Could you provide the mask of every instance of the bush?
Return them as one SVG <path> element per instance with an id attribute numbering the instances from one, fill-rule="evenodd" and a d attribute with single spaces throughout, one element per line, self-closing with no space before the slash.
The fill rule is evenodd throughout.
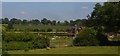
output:
<path id="1" fill-rule="evenodd" d="M 46 32 L 46 30 L 45 29 L 41 29 L 40 32 Z"/>
<path id="2" fill-rule="evenodd" d="M 25 52 L 29 51 L 29 48 L 25 48 L 24 50 Z"/>
<path id="3" fill-rule="evenodd" d="M 57 29 L 56 32 L 66 32 L 66 29 Z"/>
<path id="4" fill-rule="evenodd" d="M 45 47 L 49 46 L 50 43 L 48 38 L 42 37 L 38 37 L 40 38 L 36 38 L 32 43 L 34 48 L 47 48 Z"/>
<path id="5" fill-rule="evenodd" d="M 3 43 L 3 50 L 23 50 L 27 48 L 30 47 L 30 44 L 26 42 L 15 42 L 15 41 L 11 41 L 11 42 L 5 42 Z M 32 46 L 32 45 L 31 46 Z"/>
<path id="6" fill-rule="evenodd" d="M 98 29 L 96 36 L 96 37 L 99 41 L 100 42 L 99 45 L 102 46 L 107 46 L 109 43 L 107 36 L 107 35 L 104 34 L 104 31 L 103 33 L 101 29 Z"/>
<path id="7" fill-rule="evenodd" d="M 48 27 L 47 32 L 52 32 L 52 30 L 53 29 L 49 28 Z"/>
<path id="8" fill-rule="evenodd" d="M 33 29 L 34 32 L 39 32 L 41 30 L 37 29 Z"/>
<path id="9" fill-rule="evenodd" d="M 7 29 L 8 28 L 9 29 L 13 29 L 13 24 L 12 23 L 8 23 Z"/>
<path id="10" fill-rule="evenodd" d="M 94 46 L 99 45 L 99 42 L 96 37 L 96 33 L 97 31 L 92 28 L 87 28 L 82 30 L 81 30 L 76 37 L 73 42 L 73 45 L 78 46 Z"/>
<path id="11" fill-rule="evenodd" d="M 36 34 L 30 33 L 6 33 L 4 34 L 3 35 L 3 46 L 4 48 L 2 49 L 7 50 L 23 50 L 28 49 L 41 48 L 47 48 L 45 47 L 49 46 L 50 42 L 49 44 L 49 40 L 46 35 L 46 39 L 45 36 L 40 36 Z"/>
<path id="12" fill-rule="evenodd" d="M 25 42 L 33 40 L 33 38 L 36 36 L 34 34 L 30 33 L 7 33 L 3 34 L 4 36 L 3 35 L 3 40 L 8 42 L 11 41 L 24 41 Z"/>

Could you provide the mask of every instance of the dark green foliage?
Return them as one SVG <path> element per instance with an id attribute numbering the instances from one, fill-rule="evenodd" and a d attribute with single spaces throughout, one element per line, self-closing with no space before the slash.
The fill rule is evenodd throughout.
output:
<path id="1" fill-rule="evenodd" d="M 21 23 L 22 24 L 28 24 L 28 21 L 24 19 Z"/>
<path id="2" fill-rule="evenodd" d="M 94 46 L 99 45 L 99 42 L 96 37 L 96 30 L 95 30 L 92 28 L 87 28 L 82 30 L 81 30 L 75 39 L 74 38 L 73 44 L 76 46 Z"/>
<path id="3" fill-rule="evenodd" d="M 44 48 L 48 46 L 49 46 L 50 43 L 48 38 L 43 37 L 41 38 L 36 38 L 32 43 L 34 48 Z"/>
<path id="4" fill-rule="evenodd" d="M 69 23 L 66 19 L 64 22 L 64 25 L 69 25 Z"/>
<path id="5" fill-rule="evenodd" d="M 47 32 L 52 32 L 52 30 L 53 29 L 49 28 L 48 27 Z"/>
<path id="6" fill-rule="evenodd" d="M 92 11 L 90 18 L 89 16 L 87 24 L 90 24 L 88 25 L 93 27 L 94 26 L 100 27 L 103 26 L 104 27 L 104 31 L 107 32 L 114 32 L 119 31 L 120 27 L 120 22 L 119 24 L 120 20 L 120 15 L 119 17 L 120 13 L 119 14 L 120 10 L 120 5 L 119 7 L 120 3 L 120 2 L 115 2 L 117 3 L 113 2 L 109 3 L 110 2 L 106 2 L 106 3 L 103 4 L 105 5 L 102 5 L 98 3 L 95 5 L 93 12 Z"/>
<path id="7" fill-rule="evenodd" d="M 108 45 L 108 39 L 106 35 L 105 36 L 104 32 L 101 32 L 104 30 L 100 29 L 97 29 L 97 32 L 96 36 L 100 43 L 99 44 L 99 45 L 104 46 Z"/>
<path id="8" fill-rule="evenodd" d="M 41 29 L 40 32 L 46 32 L 46 30 L 45 29 Z"/>
<path id="9" fill-rule="evenodd" d="M 4 18 L 3 20 L 2 18 L 2 24 L 8 24 L 9 23 L 9 19 L 8 18 Z"/>
<path id="10" fill-rule="evenodd" d="M 52 25 L 56 25 L 56 21 L 54 19 L 52 22 Z"/>
<path id="11" fill-rule="evenodd" d="M 109 41 L 108 44 L 108 46 L 120 46 L 120 41 Z"/>
<path id="12" fill-rule="evenodd" d="M 8 42 L 11 41 L 24 41 L 25 42 L 30 41 L 34 39 L 33 37 L 35 37 L 34 34 L 30 33 L 7 33 L 2 35 L 4 36 L 3 39 L 3 40 Z"/>
<path id="13" fill-rule="evenodd" d="M 31 46 L 33 45 L 28 44 L 30 43 L 24 42 L 10 41 L 12 42 L 3 42 L 3 50 L 23 50 Z"/>
<path id="14" fill-rule="evenodd" d="M 88 28 L 81 30 L 77 36 L 74 40 L 73 44 L 76 46 L 94 46 L 98 45 L 103 46 L 110 46 L 113 45 L 111 46 L 117 45 L 115 46 L 120 45 L 118 43 L 120 42 L 108 41 L 108 40 L 107 36 L 106 36 L 101 28 L 97 29 L 96 27 L 92 28 Z"/>
<path id="15" fill-rule="evenodd" d="M 47 25 L 48 21 L 46 18 L 43 18 L 41 21 L 41 22 L 43 25 Z"/>
<path id="16" fill-rule="evenodd" d="M 29 51 L 29 48 L 25 48 L 24 50 L 25 52 Z"/>
<path id="17" fill-rule="evenodd" d="M 9 22 L 13 24 L 20 24 L 21 22 L 21 20 L 20 19 L 12 18 Z"/>
<path id="18" fill-rule="evenodd" d="M 9 18 L 3 18 L 2 20 L 2 24 L 8 24 L 9 23 L 21 25 L 21 24 L 24 25 L 28 25 L 26 26 L 31 25 L 49 25 L 56 26 L 54 25 L 59 26 L 69 26 L 67 25 L 74 26 L 76 24 L 81 26 L 85 26 L 86 25 L 82 23 L 84 23 L 84 20 L 78 19 L 74 21 L 73 20 L 67 21 L 66 20 L 63 22 L 58 21 L 54 20 L 48 20 L 47 18 L 43 18 L 42 20 L 35 19 L 29 20 L 24 19 L 22 20 L 15 18 L 13 18 L 9 20 Z"/>
<path id="19" fill-rule="evenodd" d="M 49 46 L 50 42 L 49 44 L 49 40 L 47 36 L 46 37 L 44 36 L 40 36 L 36 34 L 24 32 L 25 33 L 7 33 L 3 34 L 3 50 L 24 50 L 29 49 L 42 48 L 47 48 L 45 47 Z"/>
<path id="20" fill-rule="evenodd" d="M 106 2 L 102 5 L 99 3 L 96 4 L 92 13 L 90 13 L 92 14 L 88 16 L 88 20 L 86 22 L 88 27 L 95 27 L 97 31 L 97 35 L 96 36 L 100 43 L 100 45 L 104 46 L 107 45 L 112 45 L 116 44 L 117 46 L 117 42 L 113 42 L 115 44 L 111 44 L 112 42 L 109 42 L 106 35 L 105 34 L 105 33 L 114 32 L 119 32 L 120 28 L 120 15 L 119 17 L 120 13 L 120 2 Z"/>
<path id="21" fill-rule="evenodd" d="M 33 29 L 34 32 L 39 32 L 41 30 L 37 29 Z"/>
<path id="22" fill-rule="evenodd" d="M 37 19 L 33 20 L 32 20 L 28 23 L 33 24 L 37 25 L 40 24 L 40 21 Z"/>
<path id="23" fill-rule="evenodd" d="M 12 23 L 8 23 L 7 29 L 13 29 L 13 24 Z"/>

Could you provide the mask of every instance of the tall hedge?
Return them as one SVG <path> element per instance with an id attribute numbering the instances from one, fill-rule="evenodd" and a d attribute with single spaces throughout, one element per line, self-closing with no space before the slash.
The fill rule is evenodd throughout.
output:
<path id="1" fill-rule="evenodd" d="M 77 46 L 94 46 L 99 45 L 99 41 L 97 40 L 96 35 L 97 31 L 95 30 L 93 29 L 95 28 L 87 28 L 82 30 L 81 30 L 76 37 L 73 42 L 74 45 Z"/>

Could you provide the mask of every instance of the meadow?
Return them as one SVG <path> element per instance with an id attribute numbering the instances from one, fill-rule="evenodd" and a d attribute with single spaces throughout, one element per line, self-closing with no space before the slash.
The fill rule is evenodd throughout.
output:
<path id="1" fill-rule="evenodd" d="M 55 48 L 51 48 L 50 50 L 44 49 L 36 49 L 27 51 L 21 50 L 5 51 L 7 52 L 5 53 L 12 54 L 118 54 L 118 46 L 82 46 L 78 47 L 69 47 Z"/>
<path id="2" fill-rule="evenodd" d="M 45 30 L 46 31 L 48 29 L 52 29 L 52 31 L 62 31 L 60 32 L 66 31 L 66 29 L 70 26 L 54 26 L 48 25 L 50 26 L 46 25 L 19 25 L 17 24 L 13 26 L 15 30 L 16 29 L 27 30 L 39 29 L 37 30 Z"/>

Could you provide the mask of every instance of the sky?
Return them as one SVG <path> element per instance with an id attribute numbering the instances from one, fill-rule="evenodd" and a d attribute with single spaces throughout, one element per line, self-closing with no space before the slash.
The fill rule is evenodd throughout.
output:
<path id="1" fill-rule="evenodd" d="M 92 12 L 94 7 L 96 3 L 97 2 L 3 2 L 2 5 L 2 13 L 3 11 L 2 16 L 3 18 L 8 17 L 6 18 L 11 18 L 26 19 L 30 20 L 35 19 L 37 19 L 42 20 L 40 19 L 46 18 L 50 20 L 55 20 L 59 21 L 70 20 L 81 19 L 85 19 L 87 15 L 91 13 Z"/>
<path id="2" fill-rule="evenodd" d="M 106 0 L 1 0 L 4 2 L 104 2 L 108 0 Z"/>
<path id="3" fill-rule="evenodd" d="M 0 1 L 0 18 L 2 18 L 2 3 Z"/>

